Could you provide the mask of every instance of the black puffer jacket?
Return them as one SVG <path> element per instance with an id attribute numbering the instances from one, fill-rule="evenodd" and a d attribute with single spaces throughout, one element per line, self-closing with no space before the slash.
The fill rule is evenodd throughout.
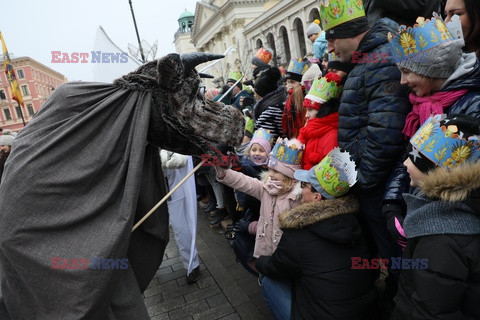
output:
<path id="1" fill-rule="evenodd" d="M 411 105 L 408 99 L 406 88 L 400 85 L 400 72 L 397 66 L 389 60 L 385 62 L 381 58 L 378 63 L 358 63 L 349 75 L 345 83 L 339 110 L 339 123 L 338 138 L 339 146 L 348 150 L 356 162 L 359 170 L 358 179 L 360 187 L 367 189 L 384 186 L 390 174 L 396 160 L 401 156 L 406 142 L 402 132 L 407 114 L 411 109 Z M 359 46 L 358 50 L 372 57 L 372 53 L 393 57 L 392 49 L 387 39 L 388 32 L 394 33 L 399 26 L 394 21 L 385 18 L 378 21 L 365 35 Z"/>
<path id="2" fill-rule="evenodd" d="M 261 256 L 256 262 L 256 266 L 260 273 L 272 278 L 290 278 L 292 282 L 292 304 L 291 319 L 334 319 L 351 320 L 372 319 L 372 306 L 376 298 L 374 287 L 375 271 L 366 269 L 360 270 L 352 269 L 352 257 L 367 257 L 367 250 L 360 225 L 355 215 L 358 211 L 358 202 L 352 195 L 341 198 L 303 204 L 279 216 L 280 224 L 284 233 L 275 252 L 272 256 Z"/>
<path id="3" fill-rule="evenodd" d="M 428 269 L 406 269 L 401 272 L 398 292 L 395 299 L 396 307 L 391 319 L 395 320 L 440 319 L 480 319 L 480 216 L 467 204 L 472 192 L 480 188 L 480 162 L 448 170 L 441 168 L 429 173 L 428 177 L 420 184 L 420 193 L 405 195 L 408 210 L 404 225 L 405 233 L 409 239 L 403 258 L 418 259 L 427 259 Z"/>

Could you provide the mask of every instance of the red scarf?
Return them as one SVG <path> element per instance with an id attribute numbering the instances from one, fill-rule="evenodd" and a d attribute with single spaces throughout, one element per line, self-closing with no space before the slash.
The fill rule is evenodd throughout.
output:
<path id="1" fill-rule="evenodd" d="M 437 92 L 431 95 L 423 97 L 418 97 L 412 93 L 409 95 L 409 99 L 413 106 L 412 111 L 407 115 L 403 133 L 407 138 L 411 138 L 423 123 L 432 115 L 443 114 L 445 109 L 449 107 L 454 103 L 462 96 L 466 94 L 469 90 L 463 89 L 462 90 Z"/>
<path id="2" fill-rule="evenodd" d="M 299 135 L 297 139 L 302 143 L 306 144 L 308 140 L 315 138 L 322 137 L 333 129 L 338 129 L 338 112 L 336 112 L 323 117 L 310 119 L 306 123 L 305 127 L 301 128 Z"/>

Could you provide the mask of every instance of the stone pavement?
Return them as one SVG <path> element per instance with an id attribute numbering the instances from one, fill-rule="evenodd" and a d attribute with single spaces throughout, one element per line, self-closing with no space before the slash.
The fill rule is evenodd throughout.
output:
<path id="1" fill-rule="evenodd" d="M 163 263 L 144 294 L 144 301 L 150 316 L 152 320 L 197 319 L 220 319 L 224 320 L 245 319 L 272 319 L 263 299 L 261 291 L 256 278 L 248 273 L 240 264 L 235 261 L 235 256 L 227 241 L 224 237 L 222 229 L 216 230 L 210 229 L 207 215 L 200 209 L 198 215 L 197 240 L 197 248 L 201 261 L 201 279 L 196 283 L 190 285 L 186 283 L 186 272 L 180 260 L 179 254 L 171 229 L 170 234 L 170 241 L 166 249 Z"/>

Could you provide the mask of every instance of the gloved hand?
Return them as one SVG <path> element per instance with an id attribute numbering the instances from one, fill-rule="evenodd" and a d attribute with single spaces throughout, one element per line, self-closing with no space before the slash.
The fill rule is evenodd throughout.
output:
<path id="1" fill-rule="evenodd" d="M 233 230 L 237 232 L 248 232 L 248 227 L 250 223 L 250 221 L 244 218 L 241 219 L 235 223 Z"/>
<path id="2" fill-rule="evenodd" d="M 407 239 L 405 233 L 403 229 L 404 213 L 404 209 L 401 205 L 394 202 L 390 202 L 383 205 L 382 209 L 382 213 L 385 215 L 387 223 L 387 227 L 390 233 L 396 242 L 404 249 L 407 243 Z"/>
<path id="3" fill-rule="evenodd" d="M 160 152 L 161 159 L 162 165 L 162 169 L 176 169 L 181 168 L 187 165 L 188 160 L 188 156 L 187 156 L 169 151 L 162 149 Z"/>

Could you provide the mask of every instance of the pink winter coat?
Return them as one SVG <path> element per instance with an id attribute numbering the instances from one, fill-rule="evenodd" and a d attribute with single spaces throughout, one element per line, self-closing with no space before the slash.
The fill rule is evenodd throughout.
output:
<path id="1" fill-rule="evenodd" d="M 281 213 L 289 210 L 295 206 L 300 202 L 294 194 L 294 188 L 288 193 L 278 195 L 270 195 L 264 186 L 263 182 L 255 178 L 250 177 L 239 172 L 234 171 L 230 169 L 226 170 L 217 168 L 217 181 L 218 181 L 228 186 L 258 199 L 261 203 L 259 220 L 257 226 L 255 246 L 253 256 L 256 258 L 263 255 L 269 256 L 273 254 L 279 242 L 283 232 L 280 229 L 278 217 Z M 222 178 L 223 172 L 225 174 Z"/>

